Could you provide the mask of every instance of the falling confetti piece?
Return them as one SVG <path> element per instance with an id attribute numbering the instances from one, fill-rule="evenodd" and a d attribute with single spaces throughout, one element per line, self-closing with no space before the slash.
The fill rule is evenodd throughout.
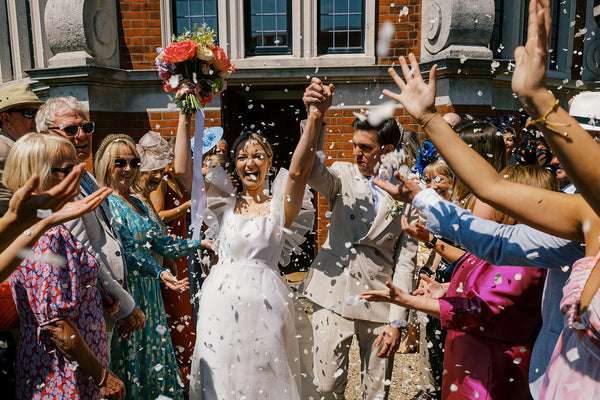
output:
<path id="1" fill-rule="evenodd" d="M 393 101 L 389 101 L 371 109 L 367 116 L 367 120 L 371 126 L 376 127 L 380 125 L 385 120 L 389 118 L 393 117 L 396 106 L 396 102 Z"/>
<path id="2" fill-rule="evenodd" d="M 394 35 L 395 31 L 393 24 L 389 21 L 385 21 L 381 29 L 379 39 L 377 46 L 377 52 L 380 57 L 387 57 L 389 53 L 390 42 Z"/>
<path id="3" fill-rule="evenodd" d="M 458 391 L 458 386 L 455 384 L 451 384 L 450 389 L 453 393 L 454 392 Z"/>
<path id="4" fill-rule="evenodd" d="M 533 251 L 533 252 L 527 254 L 527 258 L 530 259 L 534 259 L 539 257 L 539 253 L 537 251 Z"/>
<path id="5" fill-rule="evenodd" d="M 569 361 L 572 362 L 573 362 L 579 359 L 580 358 L 579 354 L 578 349 L 579 348 L 575 347 L 566 352 L 566 356 Z"/>
<path id="6" fill-rule="evenodd" d="M 502 277 L 501 273 L 496 273 L 494 278 L 494 282 L 497 284 L 501 284 L 502 282 Z"/>
<path id="7" fill-rule="evenodd" d="M 520 273 L 516 273 L 514 279 L 516 280 L 520 280 L 522 279 L 522 275 Z"/>

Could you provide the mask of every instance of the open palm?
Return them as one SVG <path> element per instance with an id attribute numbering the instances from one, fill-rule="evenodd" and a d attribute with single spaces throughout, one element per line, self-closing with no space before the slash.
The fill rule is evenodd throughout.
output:
<path id="1" fill-rule="evenodd" d="M 408 55 L 411 66 L 410 70 L 405 58 L 402 55 L 399 60 L 405 81 L 399 76 L 393 67 L 389 68 L 388 72 L 402 92 L 399 94 L 386 89 L 383 90 L 383 94 L 401 103 L 408 113 L 420 121 L 428 114 L 435 112 L 436 76 L 437 65 L 433 66 L 429 73 L 429 81 L 428 85 L 423 79 L 415 55 L 411 53 Z"/>

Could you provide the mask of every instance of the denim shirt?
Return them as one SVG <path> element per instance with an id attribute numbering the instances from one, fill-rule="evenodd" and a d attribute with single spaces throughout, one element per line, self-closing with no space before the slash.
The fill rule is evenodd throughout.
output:
<path id="1" fill-rule="evenodd" d="M 534 398 L 538 397 L 542 380 L 557 340 L 563 328 L 563 317 L 560 310 L 563 286 L 569 276 L 572 264 L 577 260 L 585 256 L 585 244 L 559 238 L 537 230 L 526 225 L 518 224 L 510 226 L 476 217 L 469 212 L 452 203 L 442 199 L 433 189 L 427 189 L 417 194 L 412 203 L 427 219 L 426 228 L 433 233 L 460 245 L 479 258 L 495 265 L 507 265 L 548 268 L 542 302 L 542 318 L 543 322 L 532 352 L 529 374 L 530 389 Z"/>

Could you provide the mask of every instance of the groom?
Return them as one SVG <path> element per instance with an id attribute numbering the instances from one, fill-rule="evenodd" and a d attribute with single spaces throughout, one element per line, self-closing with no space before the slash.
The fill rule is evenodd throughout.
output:
<path id="1" fill-rule="evenodd" d="M 357 300 L 365 290 L 386 289 L 385 282 L 389 280 L 409 293 L 413 288 L 413 274 L 416 264 L 418 242 L 402 232 L 400 215 L 389 215 L 388 211 L 396 206 L 389 195 L 370 182 L 381 156 L 394 150 L 401 138 L 401 131 L 394 119 L 390 117 L 377 126 L 372 126 L 366 121 L 355 119 L 353 139 L 355 163 L 335 162 L 330 168 L 325 165 L 323 150 L 324 128 L 322 130 L 309 184 L 328 201 L 331 213 L 328 237 L 314 261 L 300 287 L 300 291 L 314 302 L 313 325 L 315 346 L 314 355 L 314 373 L 322 396 L 326 399 L 343 399 L 347 383 L 348 357 L 353 335 L 357 338 L 360 349 L 364 399 L 387 399 L 389 384 L 384 383 L 391 378 L 394 354 L 400 343 L 399 328 L 406 325 L 408 310 L 385 303 L 367 303 Z M 314 78 L 302 97 L 308 111 L 311 104 L 323 101 L 323 87 L 319 79 Z M 404 214 L 412 224 L 420 215 L 411 205 L 402 203 Z"/>

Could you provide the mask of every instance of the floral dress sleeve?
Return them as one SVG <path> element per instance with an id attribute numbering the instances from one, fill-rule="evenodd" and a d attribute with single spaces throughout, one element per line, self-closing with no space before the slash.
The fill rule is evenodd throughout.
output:
<path id="1" fill-rule="evenodd" d="M 154 261 L 150 250 L 169 258 L 175 258 L 183 256 L 189 251 L 201 248 L 200 239 L 194 240 L 187 240 L 166 235 L 161 232 L 160 227 L 147 216 L 147 210 L 143 203 L 136 198 L 131 198 L 146 215 L 141 216 L 120 198 L 110 195 L 109 202 L 114 220 L 120 234 L 125 252 L 128 268 L 137 268 L 137 272 L 157 278 L 164 269 Z"/>

